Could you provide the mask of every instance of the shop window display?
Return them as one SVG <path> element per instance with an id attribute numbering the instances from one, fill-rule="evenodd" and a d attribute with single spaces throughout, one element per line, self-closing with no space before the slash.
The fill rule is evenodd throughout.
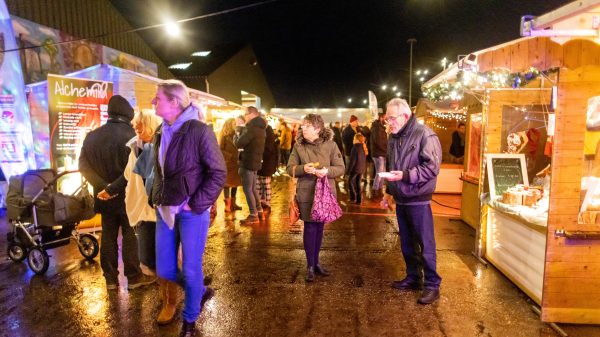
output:
<path id="1" fill-rule="evenodd" d="M 600 213 L 600 96 L 589 98 L 587 113 L 586 127 L 584 143 L 584 155 L 581 188 L 581 202 L 578 222 L 581 224 L 596 224 L 600 223 L 600 218 L 597 213 Z"/>
<path id="2" fill-rule="evenodd" d="M 492 196 L 490 202 L 495 208 L 516 216 L 531 224 L 542 226 L 546 226 L 547 222 L 549 202 L 551 147 L 552 138 L 548 136 L 549 107 L 545 105 L 530 105 L 528 106 L 504 106 L 502 114 L 501 149 L 504 154 L 510 154 L 524 158 L 523 174 L 525 178 L 515 182 L 501 191 Z"/>

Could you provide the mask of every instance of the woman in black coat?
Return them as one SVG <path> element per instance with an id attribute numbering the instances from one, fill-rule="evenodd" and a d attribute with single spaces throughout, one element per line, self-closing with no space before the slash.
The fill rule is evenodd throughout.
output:
<path id="1" fill-rule="evenodd" d="M 271 207 L 270 204 L 272 192 L 271 185 L 271 180 L 272 176 L 276 171 L 278 164 L 278 139 L 275 135 L 271 126 L 267 124 L 266 131 L 266 136 L 261 168 L 258 172 L 258 184 L 261 206 L 266 211 L 270 211 Z"/>

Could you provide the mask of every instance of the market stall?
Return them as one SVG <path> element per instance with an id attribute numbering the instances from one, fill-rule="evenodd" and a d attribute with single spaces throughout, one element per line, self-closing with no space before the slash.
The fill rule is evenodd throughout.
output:
<path id="1" fill-rule="evenodd" d="M 600 323 L 600 268 L 600 218 L 600 168 L 598 141 L 600 137 L 600 50 L 597 27 L 593 23 L 600 4 L 593 1 L 584 4 L 574 3 L 537 18 L 524 29 L 530 36 L 470 54 L 463 63 L 439 75 L 426 85 L 425 92 L 437 97 L 452 96 L 459 98 L 466 92 L 481 91 L 481 151 L 477 197 L 482 206 L 476 245 L 478 255 L 488 260 L 542 307 L 542 321 L 595 324 Z M 477 157 L 475 137 L 470 138 L 467 145 L 469 156 Z M 468 158 L 466 172 L 471 170 Z M 472 120 L 472 126 L 480 122 Z"/>

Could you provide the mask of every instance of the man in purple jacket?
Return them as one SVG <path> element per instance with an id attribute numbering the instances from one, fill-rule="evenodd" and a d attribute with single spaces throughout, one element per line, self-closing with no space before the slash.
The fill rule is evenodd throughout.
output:
<path id="1" fill-rule="evenodd" d="M 437 135 L 429 128 L 418 123 L 405 100 L 396 98 L 387 103 L 387 114 L 386 118 L 392 134 L 388 141 L 387 161 L 390 174 L 387 178 L 387 191 L 395 198 L 402 253 L 406 264 L 407 276 L 402 280 L 393 282 L 393 288 L 403 291 L 408 291 L 424 289 L 417 303 L 424 304 L 431 304 L 439 298 L 439 290 L 441 278 L 436 271 L 436 248 L 433 223 L 433 217 L 430 203 L 436 184 L 441 162 L 441 146 Z"/>

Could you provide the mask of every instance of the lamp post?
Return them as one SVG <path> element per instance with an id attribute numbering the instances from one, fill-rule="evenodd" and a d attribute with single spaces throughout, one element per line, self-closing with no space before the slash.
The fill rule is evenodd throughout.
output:
<path id="1" fill-rule="evenodd" d="M 412 106 L 412 69 L 413 61 L 412 63 L 413 53 L 413 44 L 417 42 L 416 38 L 411 38 L 406 41 L 410 44 L 410 55 L 409 74 L 409 101 L 408 99 L 409 106 Z"/>

